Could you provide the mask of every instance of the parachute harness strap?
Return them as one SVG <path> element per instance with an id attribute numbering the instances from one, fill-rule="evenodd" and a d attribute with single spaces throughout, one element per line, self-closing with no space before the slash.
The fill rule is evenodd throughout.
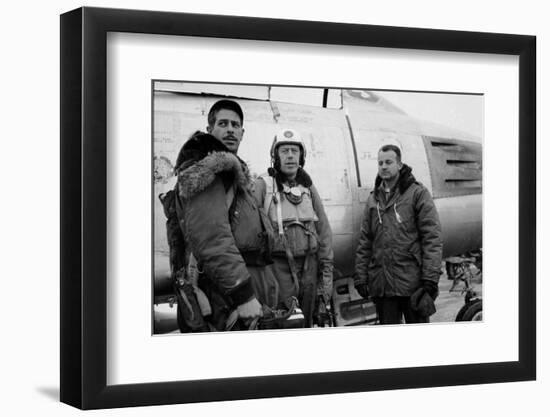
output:
<path id="1" fill-rule="evenodd" d="M 296 266 L 293 254 L 291 253 L 284 231 L 282 216 L 282 200 L 283 196 L 281 192 L 277 192 L 278 197 L 274 202 L 276 205 L 277 215 L 278 233 L 284 247 L 289 267 L 295 288 L 295 290 L 298 294 L 299 290 L 299 283 Z"/>
<path id="2" fill-rule="evenodd" d="M 282 216 L 282 199 L 283 197 L 281 192 L 277 192 L 278 197 L 278 201 L 276 201 L 277 214 L 278 230 L 280 236 L 283 237 L 284 235 L 283 223 Z"/>

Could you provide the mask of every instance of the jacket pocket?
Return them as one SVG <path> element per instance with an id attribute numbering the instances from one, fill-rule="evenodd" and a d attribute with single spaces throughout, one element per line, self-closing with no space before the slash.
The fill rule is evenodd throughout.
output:
<path id="1" fill-rule="evenodd" d="M 262 224 L 260 211 L 252 202 L 240 197 L 235 203 L 230 213 L 230 220 L 232 232 L 237 248 L 241 251 L 258 251 L 264 249 L 265 242 L 264 229 Z"/>
<path id="2" fill-rule="evenodd" d="M 305 227 L 298 225 L 291 225 L 285 228 L 285 234 L 291 251 L 294 256 L 304 256 L 309 253 L 316 253 L 318 250 L 318 238 L 314 227 L 313 222 L 308 222 Z"/>

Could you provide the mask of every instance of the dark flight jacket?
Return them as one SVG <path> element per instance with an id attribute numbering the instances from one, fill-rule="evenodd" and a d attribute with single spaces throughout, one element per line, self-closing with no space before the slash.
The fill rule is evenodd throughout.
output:
<path id="1" fill-rule="evenodd" d="M 384 191 L 380 189 L 381 179 L 377 177 L 374 189 L 369 196 L 365 208 L 356 256 L 356 268 L 357 278 L 367 280 L 370 295 L 375 297 L 410 296 L 420 285 L 420 280 L 429 280 L 438 283 L 441 269 L 442 253 L 441 228 L 437 211 L 429 191 L 415 180 L 410 167 L 403 165 L 395 191 L 387 202 L 382 194 Z"/>

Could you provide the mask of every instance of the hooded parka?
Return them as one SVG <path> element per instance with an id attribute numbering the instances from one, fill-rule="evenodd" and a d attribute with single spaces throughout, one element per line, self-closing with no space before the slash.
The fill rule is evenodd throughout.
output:
<path id="1" fill-rule="evenodd" d="M 421 280 L 433 281 L 436 285 L 439 280 L 442 258 L 441 228 L 437 211 L 429 191 L 413 177 L 411 168 L 403 164 L 394 192 L 386 202 L 381 178 L 377 176 L 374 189 L 369 196 L 365 208 L 356 256 L 356 272 L 358 280 L 366 280 L 370 295 L 374 297 L 411 296 L 421 285 Z"/>
<path id="2" fill-rule="evenodd" d="M 176 207 L 179 224 L 186 243 L 186 251 L 192 253 L 196 259 L 204 277 L 224 299 L 230 309 L 251 300 L 255 295 L 262 304 L 272 307 L 277 304 L 277 284 L 269 269 L 266 273 L 266 266 L 270 261 L 270 248 L 272 237 L 271 225 L 260 209 L 250 190 L 251 181 L 246 164 L 235 155 L 229 152 L 223 144 L 211 135 L 202 133 L 197 133 L 185 143 L 178 157 L 176 168 L 178 174 Z M 265 276 L 268 271 L 271 275 Z"/>

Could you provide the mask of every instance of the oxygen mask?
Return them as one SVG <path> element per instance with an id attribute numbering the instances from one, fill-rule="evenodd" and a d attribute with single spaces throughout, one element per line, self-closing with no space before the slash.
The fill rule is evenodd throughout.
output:
<path id="1" fill-rule="evenodd" d="M 303 194 L 299 187 L 296 185 L 283 184 L 283 193 L 287 199 L 287 200 L 291 202 L 292 204 L 297 205 L 301 203 L 303 198 Z"/>

